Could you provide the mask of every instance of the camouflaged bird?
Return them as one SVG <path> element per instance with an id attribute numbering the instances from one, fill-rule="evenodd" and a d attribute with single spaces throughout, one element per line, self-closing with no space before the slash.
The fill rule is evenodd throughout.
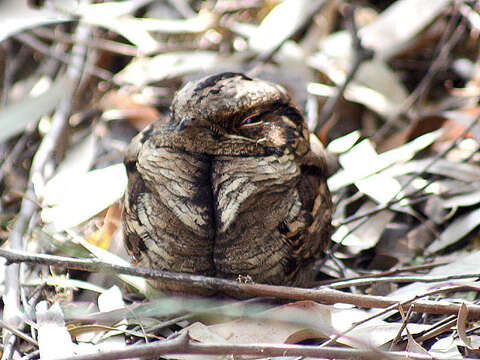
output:
<path id="1" fill-rule="evenodd" d="M 311 135 L 301 113 L 281 86 L 237 73 L 223 73 L 187 83 L 176 95 L 173 101 L 169 118 L 155 123 L 133 138 L 124 160 L 128 173 L 128 187 L 124 198 L 123 229 L 127 249 L 138 265 L 155 269 L 234 279 L 245 276 L 258 283 L 309 286 L 313 279 L 312 263 L 322 255 L 330 240 L 332 204 L 326 182 L 326 165 L 322 147 L 317 138 Z M 156 281 L 153 287 L 176 292 L 188 292 L 193 290 L 181 285 Z"/>

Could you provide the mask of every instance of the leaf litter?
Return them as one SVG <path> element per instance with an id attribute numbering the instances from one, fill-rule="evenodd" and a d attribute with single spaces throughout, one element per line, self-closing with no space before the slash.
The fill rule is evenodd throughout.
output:
<path id="1" fill-rule="evenodd" d="M 478 304 L 478 239 L 480 188 L 478 101 L 480 94 L 478 30 L 480 5 L 477 1 L 412 0 L 348 2 L 336 1 L 186 1 L 172 2 L 132 1 L 95 3 L 50 1 L 35 8 L 3 1 L 5 19 L 0 26 L 2 49 L 2 104 L 0 108 L 0 181 L 3 248 L 94 259 L 124 266 L 130 265 L 121 240 L 119 202 L 127 183 L 122 156 L 131 138 L 145 125 L 168 114 L 169 102 L 178 87 L 192 76 L 224 70 L 250 72 L 288 87 L 329 151 L 330 176 L 328 181 L 336 205 L 334 243 L 329 259 L 317 265 L 319 287 L 351 282 L 351 286 L 342 288 L 344 293 L 403 301 L 409 299 L 437 304 L 460 305 L 450 321 L 446 314 L 427 314 L 414 310 L 407 316 L 395 306 L 387 311 L 343 304 L 340 296 L 334 306 L 294 296 L 288 304 L 266 299 L 224 302 L 214 298 L 203 302 L 151 293 L 142 277 L 108 273 L 90 274 L 83 271 L 24 264 L 14 282 L 8 270 L 2 280 L 5 305 L 1 316 L 8 322 L 15 318 L 4 312 L 9 303 L 22 315 L 16 330 L 3 331 L 4 356 L 16 350 L 20 355 L 52 359 L 82 354 L 99 354 L 135 348 L 140 343 L 167 343 L 181 334 L 188 334 L 191 344 L 224 345 L 233 352 L 236 345 L 269 343 L 287 347 L 287 343 L 332 348 L 331 358 L 349 357 L 338 352 L 343 348 L 371 351 L 369 358 L 396 356 L 398 350 L 406 358 L 461 358 L 478 353 L 478 320 L 469 310 Z M 363 46 L 374 51 L 374 58 L 361 62 L 326 123 L 317 123 L 323 105 L 336 96 L 338 86 L 343 85 L 359 51 L 351 37 L 358 36 Z M 42 151 L 54 131 L 60 131 L 45 159 Z M 353 4 L 357 34 L 349 30 L 349 10 Z M 197 356 L 185 351 L 185 355 L 169 354 L 164 358 L 185 359 Z M 71 110 L 62 114 L 62 101 L 70 98 Z M 59 115 L 65 117 L 60 130 L 55 128 Z M 78 63 L 80 77 L 69 79 Z M 87 56 L 83 58 L 73 51 L 72 43 Z M 50 40 L 36 30 L 50 30 Z M 357 286 L 354 280 L 371 279 Z M 431 275 L 442 281 L 425 281 Z M 215 355 L 230 355 L 228 349 Z M 124 54 L 126 44 L 132 52 Z"/>

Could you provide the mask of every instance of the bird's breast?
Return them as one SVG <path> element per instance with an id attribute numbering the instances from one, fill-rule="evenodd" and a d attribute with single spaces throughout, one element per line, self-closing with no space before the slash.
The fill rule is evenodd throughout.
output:
<path id="1" fill-rule="evenodd" d="M 167 248 L 164 256 L 177 256 L 176 263 L 182 263 L 181 257 L 185 257 L 185 264 L 192 260 L 191 255 L 198 254 L 201 246 L 201 256 L 197 259 L 203 268 L 209 267 L 208 273 L 219 274 L 227 277 L 234 273 L 249 273 L 251 254 L 248 250 L 252 241 L 251 237 L 258 237 L 253 242 L 259 244 L 257 251 L 261 252 L 261 248 L 279 226 L 279 220 L 288 217 L 296 199 L 295 188 L 300 172 L 291 155 L 259 157 L 216 156 L 183 152 L 167 147 L 161 147 L 151 151 L 142 151 L 139 155 L 138 164 L 139 170 L 164 218 L 169 218 L 164 223 L 168 226 L 167 233 L 177 232 L 183 234 L 174 239 L 162 235 L 163 229 L 158 229 L 157 240 Z M 227 264 L 239 264 L 239 269 L 229 269 Z"/>

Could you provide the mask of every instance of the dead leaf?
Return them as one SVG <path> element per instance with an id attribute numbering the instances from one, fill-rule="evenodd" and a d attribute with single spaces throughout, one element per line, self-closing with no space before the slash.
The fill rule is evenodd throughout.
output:
<path id="1" fill-rule="evenodd" d="M 442 205 L 444 208 L 448 208 L 463 207 L 475 205 L 479 203 L 480 203 L 480 190 L 476 190 L 478 191 L 474 191 L 454 196 L 448 198 L 443 201 Z"/>
<path id="2" fill-rule="evenodd" d="M 172 52 L 159 55 L 150 58 L 140 57 L 133 60 L 121 71 L 114 78 L 115 82 L 119 84 L 130 84 L 140 86 L 165 79 L 173 78 L 181 75 L 185 75 L 197 72 L 213 70 L 217 67 L 222 66 L 232 66 L 241 59 L 233 59 L 219 55 L 219 52 L 209 51 L 186 51 L 184 52 Z"/>
<path id="3" fill-rule="evenodd" d="M 40 354 L 40 358 L 43 360 L 51 360 L 59 358 L 71 357 L 75 355 L 73 342 L 69 333 L 66 328 L 63 313 L 58 303 L 53 304 L 49 309 L 47 301 L 42 301 L 35 307 L 38 326 L 38 339 Z"/>
<path id="4" fill-rule="evenodd" d="M 466 303 L 462 303 L 460 307 L 460 308 L 457 319 L 457 330 L 459 337 L 465 345 L 469 348 L 471 348 L 471 342 L 469 338 L 466 333 L 468 318 L 468 307 L 464 304 Z"/>
<path id="5" fill-rule="evenodd" d="M 5 107 L 0 110 L 0 143 L 20 133 L 24 130 L 28 123 L 39 120 L 41 116 L 50 113 L 60 101 L 62 99 L 69 96 L 74 84 L 66 77 L 60 77 L 48 88 L 42 94 L 26 98 L 18 101 Z"/>
<path id="6" fill-rule="evenodd" d="M 459 350 L 459 346 L 463 343 L 456 336 L 453 332 L 452 334 L 443 338 L 437 339 L 433 344 L 429 351 L 432 356 L 436 356 L 440 359 L 462 359 L 463 357 Z"/>
<path id="7" fill-rule="evenodd" d="M 432 358 L 433 358 L 427 350 L 423 348 L 420 344 L 415 341 L 411 334 L 410 334 L 407 329 L 407 345 L 406 350 L 409 352 L 426 355 L 431 357 Z"/>
<path id="8" fill-rule="evenodd" d="M 141 130 L 158 119 L 161 115 L 154 107 L 147 104 L 143 104 L 137 100 L 135 94 L 120 90 L 111 90 L 103 96 L 98 105 L 100 109 L 104 110 L 102 117 L 107 120 L 116 119 L 126 119 L 139 130 Z"/>
<path id="9" fill-rule="evenodd" d="M 446 276 L 450 275 L 473 274 L 478 273 L 478 265 L 480 262 L 480 251 L 476 251 L 466 256 L 458 257 L 456 260 L 449 264 L 437 267 L 431 270 L 428 274 L 432 276 Z M 428 291 L 434 288 L 441 286 L 444 282 L 424 283 L 417 282 L 402 287 L 390 294 L 393 297 L 400 301 L 412 298 Z M 476 280 L 476 276 L 472 278 L 469 278 L 455 281 L 456 284 L 467 283 Z"/>
<path id="10" fill-rule="evenodd" d="M 100 248 L 105 250 L 109 249 L 112 238 L 115 233 L 121 226 L 121 205 L 118 200 L 109 207 L 106 214 L 104 219 L 102 228 L 93 233 L 86 238 L 87 241 Z"/>
<path id="11" fill-rule="evenodd" d="M 344 170 L 339 171 L 328 179 L 328 184 L 331 191 L 335 191 L 345 186 L 377 173 L 397 163 L 404 163 L 411 159 L 416 153 L 432 144 L 441 134 L 440 132 L 432 132 L 424 135 L 404 145 L 392 150 L 379 154 L 376 153 L 372 142 L 367 139 L 362 141 L 354 146 L 346 153 L 339 156 L 339 160 Z"/>
<path id="12" fill-rule="evenodd" d="M 19 2 L 15 0 L 5 0 L 0 3 L 0 12 L 2 15 L 2 21 L 0 25 L 0 43 L 11 36 L 24 30 L 48 24 L 63 23 L 61 22 L 71 21 L 71 17 L 64 13 L 54 11 L 50 8 L 34 9 L 28 5 L 26 1 Z"/>
<path id="13" fill-rule="evenodd" d="M 365 45 L 375 50 L 377 56 L 383 59 L 388 59 L 402 51 L 407 47 L 412 39 L 434 20 L 450 4 L 449 0 L 431 0 L 427 2 L 420 0 L 400 0 L 394 2 L 385 10 L 371 23 L 359 30 L 360 35 Z"/>
<path id="14" fill-rule="evenodd" d="M 130 266 L 131 264 L 127 261 L 116 255 L 106 250 L 100 248 L 90 243 L 84 239 L 76 235 L 72 236 L 74 243 L 79 244 L 87 250 L 93 255 L 100 260 L 105 262 L 119 265 L 124 266 Z M 134 287 L 140 294 L 145 294 L 147 291 L 146 279 L 141 277 L 132 276 L 132 275 L 121 274 L 117 277 L 129 285 Z"/>
<path id="15" fill-rule="evenodd" d="M 188 332 L 190 339 L 197 342 L 208 344 L 229 344 L 229 342 L 211 330 L 210 327 L 199 322 L 196 322 L 183 329 L 178 333 L 182 334 Z M 209 360 L 218 358 L 216 356 L 208 355 L 189 355 L 177 354 L 171 355 L 165 354 L 167 355 L 162 355 L 162 358 L 184 360 Z"/>
<path id="16" fill-rule="evenodd" d="M 425 251 L 426 255 L 434 253 L 444 249 L 449 246 L 452 245 L 463 238 L 480 224 L 480 209 L 476 209 L 464 215 L 457 217 L 441 234 L 440 238 L 431 243 L 429 247 Z"/>
<path id="17" fill-rule="evenodd" d="M 337 305 L 332 311 L 332 323 L 337 334 L 341 334 L 348 330 L 354 325 L 357 325 L 344 336 L 340 337 L 337 341 L 342 344 L 355 347 L 366 346 L 378 347 L 388 343 L 398 334 L 399 330 L 402 326 L 402 322 L 390 322 L 384 321 L 379 318 L 375 318 L 363 323 L 361 321 L 371 317 L 371 313 L 365 310 L 359 309 L 345 305 Z M 420 333 L 429 327 L 423 324 L 409 324 L 411 332 L 415 334 Z"/>
<path id="18" fill-rule="evenodd" d="M 81 176 L 77 176 L 76 180 L 66 184 L 66 188 L 58 189 L 57 197 L 55 203 L 50 199 L 45 199 L 46 203 L 51 207 L 46 207 L 42 210 L 41 215 L 44 222 L 49 223 L 53 231 L 61 231 L 75 226 L 89 219 L 103 210 L 121 197 L 125 190 L 127 181 L 126 172 L 123 164 L 117 164 L 105 168 L 91 171 Z"/>
<path id="19" fill-rule="evenodd" d="M 267 54 L 280 45 L 284 41 L 293 35 L 300 27 L 312 14 L 312 10 L 318 6 L 317 1 L 305 0 L 287 0 L 278 4 L 263 20 L 256 30 L 249 39 L 249 46 L 255 51 L 260 53 Z"/>
<path id="20" fill-rule="evenodd" d="M 332 333 L 330 314 L 331 308 L 311 301 L 301 301 L 277 307 L 266 311 L 260 314 L 261 319 L 247 318 L 209 326 L 210 330 L 219 335 L 230 343 L 234 344 L 251 343 L 294 343 L 314 338 L 328 338 Z"/>
<path id="21" fill-rule="evenodd" d="M 361 133 L 357 130 L 352 132 L 341 137 L 336 138 L 329 143 L 327 149 L 328 151 L 336 154 L 340 154 L 348 152 L 357 142 L 361 138 Z"/>
<path id="22" fill-rule="evenodd" d="M 371 248 L 375 246 L 383 232 L 394 216 L 394 211 L 386 210 L 369 216 L 365 219 L 361 219 L 339 227 L 332 236 L 332 240 L 350 248 L 353 253 L 357 253 L 363 250 Z M 357 210 L 356 214 L 362 214 L 378 206 L 372 201 L 367 201 Z M 357 226 L 364 221 L 367 220 L 361 226 Z"/>

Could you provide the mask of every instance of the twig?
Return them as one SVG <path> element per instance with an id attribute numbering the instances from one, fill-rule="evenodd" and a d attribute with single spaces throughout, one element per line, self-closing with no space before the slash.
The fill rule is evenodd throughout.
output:
<path id="1" fill-rule="evenodd" d="M 5 274 L 5 292 L 3 296 L 4 308 L 3 315 L 3 319 L 10 327 L 19 328 L 23 325 L 23 314 L 20 308 L 20 297 L 19 276 L 20 269 L 19 264 L 13 264 L 6 267 Z M 30 195 L 35 199 L 35 194 L 31 185 L 27 193 L 27 197 L 22 200 L 20 211 L 14 226 L 9 235 L 10 249 L 21 249 L 23 235 L 27 229 L 28 223 L 35 211 L 36 207 L 35 203 L 27 199 Z M 5 348 L 2 356 L 2 360 L 10 359 L 13 351 L 13 347 L 16 337 L 12 332 L 4 331 L 3 343 Z"/>
<path id="2" fill-rule="evenodd" d="M 21 358 L 21 360 L 29 360 L 37 358 L 39 358 L 40 352 L 39 350 L 34 350 L 36 351 L 33 351 L 27 355 Z"/>
<path id="3" fill-rule="evenodd" d="M 11 332 L 18 337 L 32 344 L 37 347 L 38 347 L 38 342 L 34 339 L 26 334 L 12 327 L 8 324 L 1 320 L 0 321 L 0 327 L 3 328 L 4 328 Z"/>
<path id="4" fill-rule="evenodd" d="M 342 96 L 346 88 L 354 78 L 358 70 L 364 61 L 370 60 L 374 55 L 373 50 L 366 48 L 362 45 L 354 19 L 354 8 L 351 6 L 345 6 L 346 26 L 350 33 L 352 38 L 352 47 L 354 56 L 353 61 L 344 81 L 339 87 L 337 87 L 335 95 L 328 98 L 322 109 L 319 119 L 314 132 L 317 133 L 323 125 L 331 116 L 337 103 Z"/>
<path id="5" fill-rule="evenodd" d="M 399 268 L 380 272 L 376 273 L 372 273 L 350 277 L 341 278 L 337 279 L 320 281 L 315 285 L 320 286 L 333 284 L 336 284 L 340 282 L 364 279 L 377 278 L 386 277 L 408 272 L 412 272 L 422 270 L 427 270 L 431 269 L 435 267 L 442 266 L 448 264 L 448 262 L 444 261 L 442 262 L 428 263 L 419 265 L 409 266 Z"/>
<path id="6" fill-rule="evenodd" d="M 26 33 L 21 33 L 14 36 L 15 39 L 21 42 L 39 52 L 47 56 L 52 57 L 65 64 L 69 65 L 73 59 L 71 59 L 63 53 L 53 50 L 45 44 L 37 39 L 31 35 Z M 84 70 L 87 72 L 99 78 L 106 81 L 112 81 L 112 75 L 108 71 L 95 66 L 90 66 Z"/>
<path id="7" fill-rule="evenodd" d="M 18 156 L 24 152 L 28 141 L 32 136 L 36 129 L 36 124 L 30 122 L 27 126 L 23 134 L 14 146 L 12 150 L 8 154 L 0 167 L 0 181 L 2 181 L 5 175 L 9 173 L 16 160 L 18 159 Z"/>
<path id="8" fill-rule="evenodd" d="M 212 50 L 211 45 L 204 43 L 176 43 L 172 42 L 160 43 L 153 50 L 146 52 L 139 49 L 135 46 L 104 39 L 90 39 L 82 41 L 75 40 L 70 34 L 57 31 L 52 31 L 46 28 L 32 29 L 32 33 L 38 37 L 48 39 L 60 43 L 84 45 L 89 48 L 132 57 L 137 56 L 152 56 L 164 53 L 170 52 L 194 50 Z M 85 71 L 90 74 L 90 67 L 95 71 L 99 71 L 98 75 L 93 73 L 91 74 L 101 78 L 108 76 L 107 80 L 111 80 L 112 76 L 108 71 L 99 67 L 95 67 L 87 66 Z M 41 49 L 35 48 L 38 52 L 46 53 L 48 47 L 37 40 L 32 45 L 41 45 Z M 64 53 L 55 53 L 62 58 L 57 60 L 68 63 L 68 59 Z M 48 53 L 49 56 L 55 57 L 55 55 Z"/>
<path id="9" fill-rule="evenodd" d="M 389 350 L 392 351 L 394 347 L 400 340 L 402 336 L 403 331 L 406 327 L 411 317 L 413 310 L 413 306 L 414 305 L 410 306 L 406 315 L 404 314 L 403 310 L 399 305 L 399 312 L 402 318 L 402 324 L 400 328 L 398 330 L 397 334 L 393 340 L 392 339 L 391 344 Z"/>
<path id="10" fill-rule="evenodd" d="M 80 42 L 74 38 L 71 34 L 63 32 L 57 31 L 42 27 L 32 29 L 32 32 L 39 37 L 63 43 L 83 45 L 90 48 L 106 51 L 117 54 L 128 56 L 136 56 L 140 55 L 140 50 L 136 47 L 131 45 L 105 39 L 101 38 L 95 39 L 87 39 Z"/>
<path id="11" fill-rule="evenodd" d="M 51 129 L 44 137 L 33 159 L 29 177 L 28 185 L 25 196 L 22 201 L 19 214 L 14 226 L 9 235 L 9 245 L 11 249 L 18 250 L 23 248 L 22 240 L 28 225 L 37 208 L 36 202 L 37 199 L 34 187 L 36 183 L 43 182 L 43 169 L 53 153 L 66 125 L 72 104 L 68 92 L 60 104 L 52 119 L 52 125 Z M 20 269 L 18 263 L 7 266 L 5 274 L 5 292 L 3 297 L 4 305 L 3 320 L 9 325 L 18 329 L 23 323 L 23 314 L 20 308 L 20 292 L 19 281 Z M 76 89 L 76 85 L 80 80 L 82 73 L 82 67 L 84 55 L 84 48 L 75 45 L 72 51 L 72 57 L 67 73 L 69 77 L 75 85 L 72 89 Z M 10 331 L 4 334 L 5 351 L 3 351 L 2 360 L 10 359 L 13 347 L 9 345 L 15 342 L 15 337 Z M 88 36 L 89 28 L 80 24 L 77 28 L 76 37 Z"/>
<path id="12" fill-rule="evenodd" d="M 0 107 L 5 107 L 9 101 L 10 89 L 12 85 L 14 75 L 25 59 L 26 52 L 25 48 L 21 48 L 14 60 L 13 53 L 12 40 L 6 40 L 0 46 L 0 57 L 3 59 L 2 64 L 4 68 L 3 74 L 2 87 L 0 99 Z M 2 169 L 4 168 L 4 164 L 8 162 L 8 160 L 12 158 L 12 154 L 8 154 L 7 147 L 5 142 L 0 142 L 0 161 L 3 161 Z M 2 181 L 3 175 L 0 169 L 0 181 Z M 2 208 L 0 204 L 0 212 Z M 21 142 L 22 138 L 18 141 Z"/>
<path id="13" fill-rule="evenodd" d="M 391 305 L 376 313 L 375 314 L 355 323 L 341 334 L 336 335 L 321 345 L 326 346 L 334 342 L 354 329 L 360 325 L 364 324 L 373 319 L 384 316 L 388 313 L 396 310 L 400 307 L 403 309 L 408 309 L 413 305 L 413 311 L 419 312 L 417 306 L 421 303 L 416 300 L 427 297 L 441 293 L 446 292 L 456 291 L 465 288 L 462 286 L 451 286 L 446 288 L 437 289 L 418 295 L 406 300 Z M 452 314 L 456 314 L 459 312 L 451 313 Z"/>
<path id="14" fill-rule="evenodd" d="M 281 357 L 294 356 L 322 358 L 354 359 L 403 359 L 407 358 L 417 360 L 435 359 L 431 357 L 421 354 L 410 353 L 406 352 L 385 352 L 373 350 L 365 350 L 327 347 L 321 348 L 314 346 L 292 345 L 285 344 L 281 345 L 251 344 L 253 345 L 215 344 L 203 344 L 190 341 L 188 333 L 184 333 L 173 339 L 160 342 L 160 341 L 148 344 L 131 346 L 126 349 L 121 350 L 109 351 L 92 354 L 56 359 L 60 360 L 107 360 L 137 358 L 151 358 L 166 354 L 217 355 L 245 355 L 266 357 L 283 356 Z"/>
<path id="15" fill-rule="evenodd" d="M 435 76 L 445 65 L 449 55 L 454 46 L 456 45 L 466 31 L 465 26 L 465 20 L 462 16 L 461 19 L 460 24 L 457 24 L 460 17 L 458 10 L 455 17 L 453 17 L 449 25 L 450 29 L 447 29 L 446 34 L 452 33 L 450 39 L 440 42 L 438 55 L 417 87 L 405 101 L 402 105 L 402 109 L 406 110 L 410 109 L 417 100 L 421 103 L 427 92 Z"/>
<path id="16" fill-rule="evenodd" d="M 22 63 L 22 57 L 24 57 L 25 51 L 24 49 L 21 49 L 20 59 L 17 57 L 14 62 L 13 55 L 13 50 L 11 40 L 6 40 L 8 41 L 3 42 L 2 47 L 2 54 L 4 65 L 4 71 L 2 85 L 2 92 L 0 100 L 0 104 L 3 108 L 8 102 L 8 99 L 12 82 L 13 75 L 18 69 L 20 63 Z"/>
<path id="17" fill-rule="evenodd" d="M 155 325 L 145 330 L 148 333 L 155 333 L 160 330 L 177 324 L 182 321 L 191 319 L 191 318 L 195 316 L 197 314 L 186 314 L 184 315 L 178 316 Z"/>
<path id="18" fill-rule="evenodd" d="M 354 215 L 346 218 L 336 224 L 338 226 L 344 225 L 363 218 L 370 216 L 387 209 L 406 198 L 417 194 L 426 188 L 429 184 L 428 183 L 412 193 L 399 198 L 396 197 L 404 190 L 416 179 L 418 175 L 414 174 L 410 178 L 398 191 L 392 198 L 393 199 L 389 201 L 363 213 Z M 480 120 L 480 115 L 473 118 L 469 125 L 456 137 L 448 147 L 434 157 L 419 173 L 425 173 L 437 162 L 444 157 L 457 146 L 459 141 L 465 137 Z"/>
<path id="19" fill-rule="evenodd" d="M 451 329 L 452 327 L 456 326 L 457 319 L 457 315 L 452 315 L 448 317 L 441 320 L 435 324 L 431 326 L 428 330 L 422 332 L 420 335 L 418 333 L 415 337 L 415 340 L 420 343 L 427 340 L 440 335 Z"/>
<path id="20" fill-rule="evenodd" d="M 311 300 L 329 304 L 336 303 L 345 303 L 367 308 L 386 308 L 398 305 L 398 300 L 391 298 L 367 295 L 351 294 L 328 288 L 310 289 L 274 285 L 241 283 L 231 280 L 181 273 L 166 272 L 138 267 L 117 265 L 103 262 L 95 259 L 79 259 L 49 255 L 37 254 L 29 254 L 25 252 L 0 249 L 0 256 L 6 258 L 8 262 L 22 262 L 49 265 L 63 266 L 72 269 L 94 272 L 103 272 L 119 274 L 126 274 L 170 282 L 186 284 L 190 287 L 197 289 L 226 292 L 240 296 L 257 296 L 272 297 L 290 300 Z M 415 302 L 415 311 L 436 314 L 457 314 L 460 308 L 459 304 L 423 302 Z M 469 315 L 473 318 L 480 318 L 480 305 L 469 305 Z M 401 304 L 407 309 L 411 301 Z M 468 285 L 457 288 L 472 289 Z"/>
<path id="21" fill-rule="evenodd" d="M 381 138 L 390 129 L 392 125 L 396 123 L 400 115 L 409 113 L 408 112 L 419 99 L 425 97 L 428 89 L 435 76 L 442 68 L 447 60 L 448 56 L 453 48 L 458 42 L 465 31 L 464 21 L 463 17 L 460 25 L 455 26 L 458 21 L 459 15 L 457 11 L 457 15 L 452 18 L 444 35 L 443 39 L 440 41 L 438 49 L 439 49 L 438 55 L 419 84 L 416 88 L 401 105 L 399 109 L 393 115 L 376 133 L 373 137 L 373 142 Z M 450 38 L 447 40 L 448 35 L 452 34 Z"/>
<path id="22" fill-rule="evenodd" d="M 8 360 L 12 359 L 14 352 L 14 347 L 16 343 L 16 336 L 12 335 L 12 333 L 7 333 L 3 341 L 3 350 L 2 359 Z"/>
<path id="23" fill-rule="evenodd" d="M 428 283 L 462 279 L 472 278 L 476 278 L 480 277 L 480 273 L 476 273 L 474 274 L 461 274 L 440 276 L 424 275 L 417 276 L 413 275 L 407 276 L 376 277 L 367 278 L 343 281 L 336 282 L 329 285 L 330 288 L 337 289 L 347 288 L 351 286 L 362 286 L 369 285 L 373 283 L 404 283 L 419 282 Z"/>

